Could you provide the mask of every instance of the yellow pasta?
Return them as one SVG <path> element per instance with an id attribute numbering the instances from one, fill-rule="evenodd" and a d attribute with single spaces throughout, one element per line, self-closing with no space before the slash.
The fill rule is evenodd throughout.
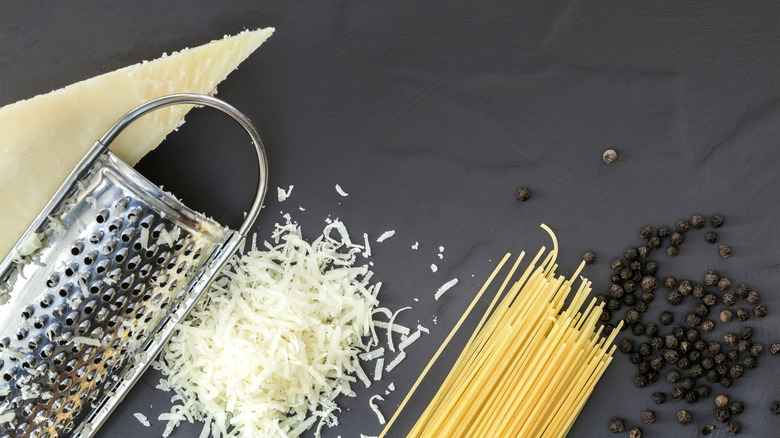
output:
<path id="1" fill-rule="evenodd" d="M 593 298 L 581 313 L 591 290 L 591 283 L 583 278 L 568 306 L 563 307 L 584 264 L 568 279 L 556 275 L 557 241 L 551 230 L 543 224 L 553 239 L 553 250 L 547 253 L 543 247 L 515 282 L 511 283 L 525 253 L 517 258 L 447 377 L 409 433 L 408 437 L 565 437 L 610 361 L 615 348 L 612 344 L 620 326 L 607 338 L 601 337 L 601 329 L 595 329 L 603 308 Z M 385 437 L 413 394 L 467 317 L 509 259 L 507 253 L 428 364 L 380 435 Z"/>

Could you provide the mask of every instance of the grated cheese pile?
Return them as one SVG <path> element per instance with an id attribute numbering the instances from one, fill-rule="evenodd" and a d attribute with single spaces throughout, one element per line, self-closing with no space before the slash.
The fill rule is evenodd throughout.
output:
<path id="1" fill-rule="evenodd" d="M 159 386 L 176 391 L 171 412 L 160 416 L 160 420 L 168 421 L 164 437 L 183 421 L 205 421 L 202 436 L 243 437 L 296 436 L 313 427 L 318 437 L 322 427 L 338 425 L 335 397 L 354 394 L 350 386 L 357 381 L 355 374 L 364 375 L 356 358 L 379 343 L 372 320 L 381 283 L 369 284 L 372 273 L 366 265 L 357 266 L 356 256 L 368 248 L 351 242 L 345 226 L 338 220 L 331 221 L 311 245 L 305 241 L 297 224 L 291 222 L 276 226 L 272 243 L 267 243 L 261 251 L 254 243 L 247 254 L 234 257 L 225 274 L 199 301 L 186 321 L 182 322 L 156 364 L 167 378 Z"/>

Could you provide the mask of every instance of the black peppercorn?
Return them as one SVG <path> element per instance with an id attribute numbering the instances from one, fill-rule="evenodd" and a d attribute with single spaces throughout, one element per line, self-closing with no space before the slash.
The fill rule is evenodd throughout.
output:
<path id="1" fill-rule="evenodd" d="M 647 377 L 643 375 L 639 374 L 638 374 L 634 376 L 634 383 L 638 388 L 642 388 L 646 386 L 648 383 Z"/>
<path id="2" fill-rule="evenodd" d="M 722 348 L 721 344 L 716 341 L 712 341 L 708 343 L 707 349 L 710 354 L 714 356 L 715 355 L 721 352 Z"/>
<path id="3" fill-rule="evenodd" d="M 637 251 L 640 258 L 643 259 L 647 258 L 650 252 L 650 248 L 644 245 L 637 248 Z"/>
<path id="4" fill-rule="evenodd" d="M 723 394 L 719 394 L 715 399 L 714 402 L 716 407 L 719 408 L 724 408 L 728 406 L 729 400 L 727 396 Z"/>
<path id="5" fill-rule="evenodd" d="M 622 306 L 620 302 L 618 300 L 614 299 L 609 299 L 607 302 L 607 310 L 611 311 L 612 312 L 619 311 Z"/>
<path id="6" fill-rule="evenodd" d="M 699 332 L 695 329 L 692 328 L 686 331 L 686 339 L 690 342 L 694 342 L 699 339 Z M 690 350 L 691 345 L 687 345 L 689 346 L 686 346 L 686 351 Z M 681 347 L 682 349 L 682 344 Z"/>
<path id="7" fill-rule="evenodd" d="M 733 253 L 732 249 L 729 246 L 725 245 L 720 245 L 718 248 L 718 252 L 721 257 L 725 259 L 729 258 Z"/>
<path id="8" fill-rule="evenodd" d="M 736 379 L 742 377 L 744 374 L 744 369 L 742 365 L 738 364 L 733 364 L 731 368 L 729 373 L 732 378 Z"/>
<path id="9" fill-rule="evenodd" d="M 754 315 L 757 317 L 762 318 L 766 316 L 767 314 L 767 308 L 765 305 L 759 304 L 754 309 Z"/>
<path id="10" fill-rule="evenodd" d="M 662 404 L 665 402 L 666 398 L 665 393 L 661 392 L 654 392 L 652 396 L 653 401 L 657 404 Z"/>
<path id="11" fill-rule="evenodd" d="M 697 392 L 691 390 L 686 392 L 684 398 L 687 403 L 692 404 L 696 403 L 698 400 L 698 396 Z"/>
<path id="12" fill-rule="evenodd" d="M 683 241 L 683 236 L 684 235 L 679 232 L 675 232 L 671 235 L 670 242 L 674 245 L 680 245 Z"/>
<path id="13" fill-rule="evenodd" d="M 676 281 L 677 280 L 672 277 L 668 276 L 664 278 L 664 287 L 669 290 L 670 290 L 674 289 L 676 285 Z"/>
<path id="14" fill-rule="evenodd" d="M 711 387 L 705 384 L 702 385 L 701 384 L 697 390 L 697 392 L 700 398 L 706 398 L 710 396 L 712 392 Z"/>
<path id="15" fill-rule="evenodd" d="M 636 283 L 632 280 L 626 280 L 623 284 L 623 288 L 625 293 L 631 293 L 635 291 L 636 289 Z"/>
<path id="16" fill-rule="evenodd" d="M 691 295 L 696 299 L 701 299 L 705 296 L 705 292 L 703 286 L 698 284 L 697 284 L 692 287 Z"/>
<path id="17" fill-rule="evenodd" d="M 735 362 L 739 361 L 739 358 L 740 354 L 738 350 L 730 350 L 727 354 L 728 361 Z"/>
<path id="18" fill-rule="evenodd" d="M 647 302 L 643 301 L 640 300 L 635 303 L 634 308 L 636 310 L 641 313 L 643 313 L 647 311 Z"/>
<path id="19" fill-rule="evenodd" d="M 725 364 L 727 357 L 726 353 L 722 352 L 718 352 L 713 358 L 714 361 L 717 366 Z"/>
<path id="20" fill-rule="evenodd" d="M 679 339 L 682 339 L 685 335 L 685 329 L 683 329 L 681 325 L 677 325 L 672 329 L 672 334 Z"/>
<path id="21" fill-rule="evenodd" d="M 596 256 L 594 252 L 590 251 L 588 251 L 583 254 L 582 259 L 585 263 L 586 265 L 590 265 L 594 264 L 596 260 Z"/>
<path id="22" fill-rule="evenodd" d="M 642 336 L 644 333 L 644 326 L 641 324 L 636 324 L 632 326 L 631 327 L 631 332 L 636 336 Z"/>
<path id="23" fill-rule="evenodd" d="M 655 296 L 654 293 L 650 292 L 643 292 L 640 298 L 642 302 L 648 304 L 653 301 Z"/>
<path id="24" fill-rule="evenodd" d="M 643 423 L 647 424 L 651 424 L 655 421 L 655 417 L 654 413 L 650 410 L 646 410 L 644 411 L 643 411 L 641 416 L 642 420 Z"/>
<path id="25" fill-rule="evenodd" d="M 774 342 L 772 342 L 770 346 L 770 352 L 772 355 L 776 355 L 780 354 L 780 342 L 776 341 Z"/>
<path id="26" fill-rule="evenodd" d="M 611 282 L 614 284 L 619 284 L 623 281 L 624 281 L 622 277 L 618 274 L 620 273 L 617 273 L 611 276 Z"/>
<path id="27" fill-rule="evenodd" d="M 686 377 L 682 379 L 681 384 L 682 388 L 686 390 L 689 390 L 693 388 L 695 384 L 695 380 L 690 377 Z"/>
<path id="28" fill-rule="evenodd" d="M 738 401 L 733 401 L 729 406 L 730 411 L 732 415 L 736 415 L 741 414 L 744 410 L 744 405 L 742 402 Z"/>
<path id="29" fill-rule="evenodd" d="M 730 417 L 730 410 L 726 407 L 720 407 L 722 408 L 717 408 L 715 414 L 715 418 L 720 422 L 724 423 L 728 421 Z"/>
<path id="30" fill-rule="evenodd" d="M 645 335 L 652 337 L 656 336 L 658 333 L 658 328 L 653 322 L 649 323 L 645 326 Z"/>
<path id="31" fill-rule="evenodd" d="M 718 301 L 718 299 L 716 295 L 711 293 L 707 293 L 702 299 L 702 302 L 706 305 L 710 307 L 717 305 Z"/>
<path id="32" fill-rule="evenodd" d="M 749 291 L 745 299 L 746 299 L 748 303 L 755 305 L 759 304 L 760 298 L 760 294 L 756 291 L 753 290 Z"/>
<path id="33" fill-rule="evenodd" d="M 690 362 L 688 358 L 686 357 L 681 357 L 677 362 L 677 367 L 681 369 L 686 370 L 690 367 Z"/>
<path id="34" fill-rule="evenodd" d="M 626 312 L 625 319 L 626 323 L 632 325 L 638 324 L 640 321 L 640 313 L 635 309 L 630 309 Z"/>
<path id="35" fill-rule="evenodd" d="M 602 304 L 606 304 L 607 299 L 606 295 L 602 294 L 596 294 L 594 298 L 596 299 L 596 303 L 597 305 Z"/>
<path id="36" fill-rule="evenodd" d="M 665 359 L 658 355 L 654 355 L 650 360 L 650 367 L 652 370 L 659 371 L 663 368 Z"/>
<path id="37" fill-rule="evenodd" d="M 713 244 L 718 242 L 718 234 L 715 232 L 707 232 L 705 235 L 705 240 L 709 243 Z"/>
<path id="38" fill-rule="evenodd" d="M 704 371 L 703 367 L 699 364 L 692 364 L 688 371 L 690 376 L 694 378 L 696 378 L 700 377 L 704 375 Z"/>
<path id="39" fill-rule="evenodd" d="M 670 291 L 667 295 L 667 302 L 672 305 L 675 306 L 681 304 L 682 300 L 682 295 L 677 291 Z"/>
<path id="40" fill-rule="evenodd" d="M 663 338 L 659 336 L 653 336 L 655 337 L 651 338 L 650 345 L 653 349 L 654 350 L 659 350 L 663 348 L 664 344 Z"/>
<path id="41" fill-rule="evenodd" d="M 624 422 L 621 418 L 612 418 L 609 422 L 609 430 L 614 433 L 621 433 L 625 431 L 625 427 Z"/>
<path id="42" fill-rule="evenodd" d="M 683 399 L 685 394 L 685 390 L 683 388 L 679 387 L 675 387 L 671 390 L 670 394 L 673 399 L 677 400 L 681 400 Z"/>
<path id="43" fill-rule="evenodd" d="M 630 279 L 633 275 L 633 271 L 629 268 L 627 267 L 623 267 L 619 272 L 619 274 L 622 280 Z"/>
<path id="44" fill-rule="evenodd" d="M 679 382 L 681 378 L 679 371 L 675 370 L 671 370 L 667 372 L 666 377 L 667 382 L 674 384 Z"/>
<path id="45" fill-rule="evenodd" d="M 673 323 L 673 315 L 671 312 L 665 311 L 663 312 L 662 312 L 659 318 L 660 322 L 664 325 L 667 326 Z M 780 353 L 780 341 L 778 344 L 778 349 Z"/>
<path id="46" fill-rule="evenodd" d="M 601 322 L 609 322 L 611 318 L 611 313 L 607 310 L 605 310 L 600 314 L 599 318 Z"/>
<path id="47" fill-rule="evenodd" d="M 729 279 L 727 278 L 720 278 L 717 284 L 717 289 L 722 292 L 724 292 L 730 289 L 731 287 L 731 283 Z"/>
<path id="48" fill-rule="evenodd" d="M 724 335 L 724 343 L 728 346 L 735 346 L 737 342 L 737 338 L 736 334 L 729 332 Z"/>
<path id="49" fill-rule="evenodd" d="M 717 372 L 713 369 L 706 371 L 705 377 L 708 381 L 712 383 L 716 383 L 720 377 Z"/>
<path id="50" fill-rule="evenodd" d="M 726 377 L 722 377 L 718 382 L 723 388 L 728 388 L 732 385 L 732 381 L 730 378 Z"/>
<path id="51" fill-rule="evenodd" d="M 728 367 L 724 364 L 718 364 L 720 365 L 716 365 L 715 370 L 718 374 L 719 378 L 727 376 L 728 372 Z"/>
<path id="52" fill-rule="evenodd" d="M 711 369 L 715 366 L 714 361 L 711 357 L 705 357 L 701 359 L 701 363 L 702 367 L 706 370 L 710 370 Z"/>
<path id="53" fill-rule="evenodd" d="M 676 227 L 679 232 L 687 232 L 689 229 L 689 223 L 685 220 L 681 220 L 677 222 Z M 674 236 L 674 234 L 671 235 Z"/>
<path id="54" fill-rule="evenodd" d="M 690 226 L 695 229 L 699 229 L 703 228 L 706 223 L 706 220 L 702 215 L 696 214 L 691 217 L 690 222 Z"/>
<path id="55" fill-rule="evenodd" d="M 523 202 L 529 199 L 530 197 L 530 191 L 526 188 L 519 188 L 516 194 L 516 198 L 520 201 Z"/>
<path id="56" fill-rule="evenodd" d="M 663 359 L 668 363 L 677 363 L 679 359 L 679 354 L 676 350 L 670 349 L 665 349 L 663 355 Z"/>
<path id="57" fill-rule="evenodd" d="M 632 261 L 637 259 L 638 255 L 636 248 L 631 247 L 624 249 L 624 258 L 629 261 Z"/>
<path id="58" fill-rule="evenodd" d="M 701 323 L 701 327 L 702 331 L 709 333 L 711 332 L 715 329 L 715 325 L 714 321 L 707 319 L 709 320 L 706 320 Z"/>
<path id="59" fill-rule="evenodd" d="M 713 228 L 719 228 L 723 223 L 724 222 L 724 218 L 720 215 L 716 214 L 717 215 L 713 215 L 710 219 L 710 223 Z"/>
<path id="60" fill-rule="evenodd" d="M 656 249 L 660 247 L 661 245 L 661 241 L 659 237 L 654 236 L 649 238 L 647 242 L 647 246 L 651 249 Z"/>
<path id="61" fill-rule="evenodd" d="M 764 352 L 764 348 L 763 344 L 759 343 L 756 343 L 751 346 L 750 350 L 750 354 L 751 356 L 756 358 L 762 356 Z"/>
<path id="62" fill-rule="evenodd" d="M 636 304 L 637 300 L 635 295 L 628 293 L 623 296 L 622 302 L 627 306 L 632 306 Z"/>
<path id="63" fill-rule="evenodd" d="M 711 434 L 715 429 L 714 425 L 708 424 L 702 427 L 701 434 L 706 436 Z"/>
<path id="64" fill-rule="evenodd" d="M 739 298 L 744 299 L 746 298 L 749 292 L 749 288 L 747 285 L 741 284 L 736 287 L 735 292 L 736 296 Z"/>
<path id="65" fill-rule="evenodd" d="M 745 321 L 749 319 L 749 312 L 745 309 L 738 309 L 736 312 L 737 319 L 740 321 Z"/>
<path id="66" fill-rule="evenodd" d="M 743 361 L 743 366 L 748 369 L 752 369 L 756 367 L 757 363 L 757 358 L 753 356 L 747 356 Z"/>
<path id="67" fill-rule="evenodd" d="M 704 340 L 700 339 L 694 342 L 694 348 L 695 350 L 700 352 L 704 351 L 707 347 L 707 343 Z"/>
<path id="68" fill-rule="evenodd" d="M 733 315 L 732 311 L 728 309 L 725 309 L 721 311 L 720 316 L 720 320 L 725 323 L 727 323 L 731 321 L 733 317 Z"/>
<path id="69" fill-rule="evenodd" d="M 651 355 L 653 350 L 652 349 L 650 345 L 646 343 L 643 343 L 639 345 L 638 350 L 639 354 L 643 357 L 647 357 Z"/>
<path id="70" fill-rule="evenodd" d="M 643 226 L 640 230 L 640 238 L 642 239 L 646 239 L 652 236 L 653 231 L 652 227 L 648 226 Z"/>
<path id="71" fill-rule="evenodd" d="M 618 299 L 622 298 L 625 292 L 622 286 L 621 286 L 617 284 L 612 284 L 609 292 L 610 296 L 616 299 Z"/>
<path id="72" fill-rule="evenodd" d="M 692 416 L 691 415 L 688 411 L 682 410 L 677 413 L 677 420 L 679 424 L 685 425 L 689 424 L 692 420 Z"/>
<path id="73" fill-rule="evenodd" d="M 642 362 L 642 356 L 637 352 L 632 352 L 630 353 L 629 354 L 629 358 L 630 362 L 634 364 L 638 364 Z"/>
<path id="74" fill-rule="evenodd" d="M 740 423 L 739 423 L 735 421 L 731 421 L 727 423 L 726 429 L 727 433 L 731 435 L 735 435 L 740 433 L 740 429 L 741 429 Z"/>
<path id="75" fill-rule="evenodd" d="M 740 327 L 740 331 L 741 339 L 747 340 L 751 339 L 754 333 L 754 329 L 752 327 L 748 326 Z"/>
<path id="76" fill-rule="evenodd" d="M 698 315 L 694 314 L 688 314 L 686 318 L 686 323 L 691 327 L 695 327 L 699 325 L 701 321 L 701 319 Z"/>
<path id="77" fill-rule="evenodd" d="M 634 344 L 632 340 L 627 338 L 622 338 L 618 345 L 618 348 L 622 353 L 627 354 L 633 350 Z"/>
<path id="78" fill-rule="evenodd" d="M 679 345 L 679 339 L 675 336 L 672 334 L 667 334 L 664 339 L 665 343 L 665 346 L 670 349 L 676 349 Z"/>
<path id="79" fill-rule="evenodd" d="M 629 438 L 640 438 L 642 437 L 642 433 L 640 428 L 635 426 L 631 428 L 629 432 Z"/>
<path id="80" fill-rule="evenodd" d="M 689 280 L 682 280 L 679 285 L 678 287 L 678 291 L 681 295 L 686 296 L 690 295 L 691 291 L 692 291 L 692 287 Z"/>
<path id="81" fill-rule="evenodd" d="M 649 362 L 647 361 L 643 361 L 639 363 L 637 367 L 637 371 L 638 373 L 647 377 L 647 373 L 651 371 L 651 366 Z"/>
<path id="82" fill-rule="evenodd" d="M 650 275 L 645 275 L 647 276 L 642 277 L 641 281 L 640 286 L 644 292 L 651 292 L 655 290 L 658 286 L 658 282 L 655 277 Z"/>
<path id="83" fill-rule="evenodd" d="M 641 270 L 642 269 L 633 271 L 633 274 L 630 280 L 635 282 L 636 283 L 640 282 L 642 277 L 643 277 L 643 274 Z"/>
<path id="84" fill-rule="evenodd" d="M 611 260 L 610 264 L 610 268 L 615 271 L 619 271 L 624 267 L 623 264 L 622 260 L 619 258 L 615 258 Z"/>
<path id="85" fill-rule="evenodd" d="M 773 414 L 778 415 L 780 415 L 780 401 L 773 401 L 770 406 L 770 410 Z"/>
<path id="86" fill-rule="evenodd" d="M 636 273 L 637 272 L 641 271 L 642 267 L 642 262 L 639 260 L 635 260 L 630 263 L 629 268 Z"/>
<path id="87" fill-rule="evenodd" d="M 713 271 L 709 271 L 705 274 L 704 279 L 704 281 L 705 285 L 709 286 L 713 286 L 717 284 L 719 280 L 719 278 L 717 274 Z"/>
<path id="88" fill-rule="evenodd" d="M 669 228 L 665 226 L 662 226 L 658 228 L 657 234 L 659 238 L 665 238 L 670 236 L 671 232 Z"/>
<path id="89" fill-rule="evenodd" d="M 739 341 L 738 340 L 737 347 L 740 352 L 746 353 L 744 352 L 749 352 L 751 347 L 752 347 L 752 343 L 749 340 L 743 339 Z"/>
<path id="90" fill-rule="evenodd" d="M 644 270 L 645 274 L 650 275 L 654 275 L 656 274 L 658 269 L 658 265 L 656 261 L 650 260 L 645 265 Z"/>
<path id="91" fill-rule="evenodd" d="M 657 371 L 651 370 L 646 374 L 648 379 L 648 383 L 651 384 L 657 381 L 659 377 L 659 375 Z"/>
<path id="92" fill-rule="evenodd" d="M 709 312 L 709 307 L 702 303 L 697 303 L 695 308 L 695 312 L 694 313 L 700 317 L 703 318 L 707 316 Z"/>
<path id="93" fill-rule="evenodd" d="M 667 248 L 667 252 L 666 250 L 668 256 L 673 257 L 679 254 L 679 251 L 677 247 L 672 245 Z"/>
<path id="94" fill-rule="evenodd" d="M 701 358 L 701 352 L 699 351 L 694 349 L 689 352 L 687 356 L 691 363 L 697 364 L 700 362 Z"/>

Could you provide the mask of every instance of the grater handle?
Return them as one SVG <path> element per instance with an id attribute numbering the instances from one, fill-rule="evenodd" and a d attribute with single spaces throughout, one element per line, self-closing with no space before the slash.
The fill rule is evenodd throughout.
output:
<path id="1" fill-rule="evenodd" d="M 252 140 L 257 155 L 259 174 L 257 187 L 252 205 L 238 230 L 241 238 L 245 238 L 260 212 L 267 188 L 268 172 L 267 159 L 264 146 L 257 131 L 248 118 L 234 107 L 219 99 L 206 95 L 186 93 L 180 93 L 165 96 L 151 100 L 133 109 L 117 121 L 104 135 L 98 142 L 104 147 L 108 147 L 113 140 L 130 124 L 142 116 L 157 109 L 173 105 L 187 104 L 207 106 L 221 111 L 231 117 L 242 126 Z"/>

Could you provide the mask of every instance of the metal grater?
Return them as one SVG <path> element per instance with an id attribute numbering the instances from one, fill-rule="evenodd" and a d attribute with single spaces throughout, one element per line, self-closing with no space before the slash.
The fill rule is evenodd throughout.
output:
<path id="1" fill-rule="evenodd" d="M 229 104 L 208 96 L 180 94 L 152 100 L 125 115 L 92 147 L 0 267 L 0 293 L 7 292 L 11 298 L 0 309 L 0 438 L 92 437 L 158 353 L 181 320 L 235 252 L 260 211 L 267 184 L 267 163 L 261 139 L 249 120 Z M 127 125 L 152 110 L 175 104 L 207 105 L 228 114 L 245 128 L 256 148 L 260 177 L 254 201 L 238 231 L 232 231 L 195 212 L 136 172 L 106 148 Z"/>

